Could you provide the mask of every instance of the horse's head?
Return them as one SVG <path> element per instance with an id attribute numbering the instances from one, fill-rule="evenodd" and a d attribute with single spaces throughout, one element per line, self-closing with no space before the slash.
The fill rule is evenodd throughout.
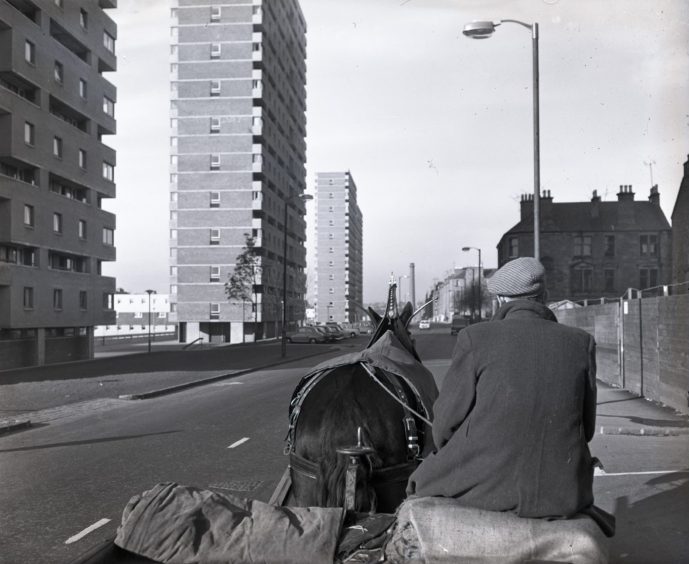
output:
<path id="1" fill-rule="evenodd" d="M 415 349 L 414 342 L 408 329 L 409 323 L 415 314 L 412 304 L 407 301 L 399 313 L 396 296 L 398 290 L 393 277 L 390 281 L 385 311 L 382 316 L 370 307 L 368 309 L 369 315 L 375 324 L 375 328 L 368 344 L 367 348 L 371 346 L 389 330 L 392 331 L 399 341 L 416 359 L 421 361 Z"/>

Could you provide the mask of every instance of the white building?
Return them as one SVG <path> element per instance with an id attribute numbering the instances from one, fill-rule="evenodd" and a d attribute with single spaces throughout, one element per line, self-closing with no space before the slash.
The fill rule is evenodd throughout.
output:
<path id="1" fill-rule="evenodd" d="M 176 327 L 174 323 L 169 320 L 170 304 L 169 294 L 150 293 L 150 318 L 149 314 L 149 293 L 138 294 L 116 293 L 114 297 L 114 306 L 116 314 L 116 325 L 95 326 L 94 337 L 142 336 L 148 334 L 150 323 L 151 333 L 157 335 L 164 334 L 171 335 L 175 333 Z"/>

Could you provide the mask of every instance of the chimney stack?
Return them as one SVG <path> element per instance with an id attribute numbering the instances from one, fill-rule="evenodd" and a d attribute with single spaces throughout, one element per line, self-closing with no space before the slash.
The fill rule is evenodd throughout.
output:
<path id="1" fill-rule="evenodd" d="M 590 210 L 591 208 L 591 218 L 598 218 L 600 214 L 600 206 L 601 198 L 598 194 L 597 190 L 593 190 L 592 194 L 591 203 Z"/>
<path id="2" fill-rule="evenodd" d="M 552 205 L 553 199 L 550 190 L 543 190 L 541 194 L 540 207 L 541 217 L 547 217 L 551 215 L 552 209 Z"/>
<path id="3" fill-rule="evenodd" d="M 660 204 L 660 197 L 658 189 L 658 185 L 656 184 L 651 188 L 649 197 L 648 198 L 649 202 L 650 202 L 655 205 L 659 206 Z"/>
<path id="4" fill-rule="evenodd" d="M 523 221 L 529 219 L 533 219 L 533 194 L 526 193 L 521 195 L 520 206 L 520 219 Z"/>
<path id="5" fill-rule="evenodd" d="M 628 201 L 634 201 L 634 193 L 632 190 L 632 185 L 620 185 L 620 190 L 617 195 L 619 202 Z"/>

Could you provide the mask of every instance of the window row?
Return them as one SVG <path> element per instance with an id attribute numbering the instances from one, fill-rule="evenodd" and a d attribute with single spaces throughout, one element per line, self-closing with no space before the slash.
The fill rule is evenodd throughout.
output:
<path id="1" fill-rule="evenodd" d="M 658 256 L 658 236 L 654 234 L 643 234 L 639 236 L 639 254 L 643 257 L 654 257 Z M 592 236 L 588 235 L 579 235 L 573 237 L 573 256 L 592 256 Z M 605 257 L 614 257 L 616 254 L 616 237 L 613 235 L 605 235 L 603 245 L 603 253 Z M 508 258 L 515 258 L 519 256 L 519 237 L 510 237 L 508 240 Z"/>
<path id="2" fill-rule="evenodd" d="M 23 289 L 23 308 L 29 310 L 35 308 L 35 296 L 36 292 L 34 287 L 26 286 Z M 63 310 L 64 305 L 64 292 L 62 288 L 52 288 L 52 299 L 53 309 L 59 311 Z M 84 290 L 79 290 L 77 297 L 76 305 L 80 310 L 84 311 L 88 309 L 88 291 Z M 110 305 L 112 301 L 111 294 L 104 293 L 102 304 L 104 309 L 111 309 Z"/>

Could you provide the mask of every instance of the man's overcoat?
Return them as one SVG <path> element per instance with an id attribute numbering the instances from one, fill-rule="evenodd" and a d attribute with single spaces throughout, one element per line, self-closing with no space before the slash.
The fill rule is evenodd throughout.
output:
<path id="1" fill-rule="evenodd" d="M 455 497 L 462 505 L 496 511 L 513 511 L 524 517 L 567 517 L 593 504 L 593 469 L 588 443 L 594 435 L 596 404 L 595 340 L 585 331 L 559 324 L 549 308 L 533 300 L 514 300 L 502 306 L 490 322 L 473 325 L 460 332 L 453 354 L 452 362 L 434 405 L 433 435 L 437 451 L 424 460 L 410 478 L 409 491 L 418 495 Z"/>

